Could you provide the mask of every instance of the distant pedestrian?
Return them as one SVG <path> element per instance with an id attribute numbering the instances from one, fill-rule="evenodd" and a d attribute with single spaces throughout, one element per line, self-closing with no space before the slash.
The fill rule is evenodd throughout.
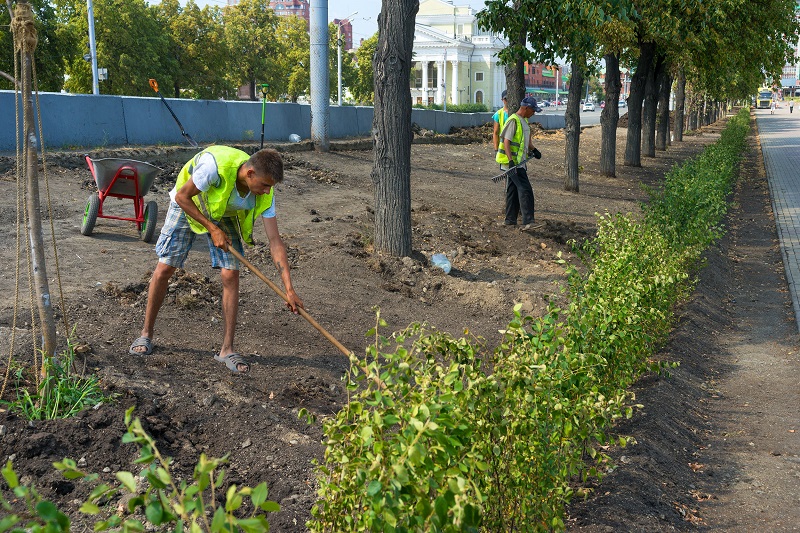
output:
<path id="1" fill-rule="evenodd" d="M 790 100 L 789 103 L 789 110 L 791 114 L 793 111 L 794 104 L 794 100 Z"/>
<path id="2" fill-rule="evenodd" d="M 772 100 L 770 106 L 770 113 L 773 115 L 776 107 L 776 103 L 775 100 Z"/>

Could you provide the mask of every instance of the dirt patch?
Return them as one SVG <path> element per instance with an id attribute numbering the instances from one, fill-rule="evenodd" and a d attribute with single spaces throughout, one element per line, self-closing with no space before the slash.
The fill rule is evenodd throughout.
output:
<path id="1" fill-rule="evenodd" d="M 136 450 L 121 443 L 123 412 L 132 404 L 165 453 L 175 458 L 177 473 L 189 476 L 200 452 L 219 457 L 231 451 L 229 482 L 255 485 L 264 480 L 283 510 L 270 518 L 273 532 L 303 531 L 316 492 L 311 460 L 323 454 L 320 424 L 308 425 L 296 416 L 302 407 L 321 417 L 334 413 L 347 398 L 341 381 L 348 360 L 302 319 L 285 311 L 283 304 L 254 274 L 243 272 L 236 346 L 253 368 L 248 376 L 233 376 L 211 356 L 218 351 L 222 331 L 219 275 L 209 267 L 205 238 L 199 237 L 184 269 L 175 276 L 157 324 L 152 357 L 130 356 L 127 347 L 140 331 L 147 280 L 156 263 L 153 247 L 140 241 L 133 223 L 100 218 L 91 237 L 80 235 L 79 226 L 90 191 L 86 184 L 90 176 L 80 153 L 50 154 L 48 167 L 61 274 L 67 316 L 83 346 L 80 365 L 97 374 L 117 401 L 68 420 L 30 423 L 8 412 L 0 413 L 0 461 L 11 455 L 24 480 L 34 481 L 45 497 L 70 510 L 90 490 L 85 485 L 65 481 L 50 465 L 66 456 L 83 461 L 87 470 L 101 473 L 102 481 L 112 481 L 115 470 L 129 469 Z M 644 162 L 642 168 L 619 167 L 616 179 L 599 176 L 600 128 L 588 128 L 581 133 L 581 193 L 564 192 L 564 134 L 537 132 L 537 146 L 545 156 L 528 167 L 536 197 L 536 221 L 544 225 L 527 231 L 503 225 L 503 186 L 487 179 L 499 172 L 485 130 L 443 137 L 441 144 L 414 144 L 412 150 L 413 256 L 402 259 L 383 257 L 373 251 L 372 152 L 355 148 L 368 141 L 334 142 L 330 153 L 316 153 L 299 143 L 282 146 L 287 162 L 286 180 L 275 190 L 279 227 L 289 250 L 294 285 L 311 315 L 349 348 L 361 354 L 370 341 L 363 335 L 374 323 L 375 306 L 395 330 L 419 320 L 456 335 L 468 331 L 494 344 L 517 302 L 534 315 L 545 309 L 549 300 L 561 298 L 557 284 L 565 276 L 557 255 L 572 258 L 571 243 L 594 235 L 596 213 L 635 212 L 645 197 L 640 184 L 655 184 L 672 165 L 698 153 L 719 135 L 700 133 Z M 184 147 L 150 147 L 91 151 L 92 157 L 124 157 L 148 161 L 163 169 L 147 198 L 158 201 L 162 219 L 178 170 L 195 152 Z M 0 233 L 0 328 L 10 328 L 14 314 L 15 235 Z M 248 259 L 277 281 L 266 243 L 247 250 Z M 429 264 L 431 254 L 445 252 L 454 266 L 449 276 Z M 15 181 L 13 159 L 0 159 L 0 178 L 9 185 Z M 132 212 L 132 202 L 110 199 L 108 212 Z M 14 213 L 14 194 L 0 198 L 4 213 Z M 22 333 L 30 332 L 29 313 L 16 322 Z M 625 131 L 618 130 L 618 161 L 624 153 Z M 48 278 L 56 280 L 56 270 L 48 262 Z M 660 413 L 660 407 L 648 405 L 647 412 Z M 21 355 L 16 365 L 31 363 Z M 10 388 L 4 399 L 14 399 Z M 254 236 L 264 242 L 263 231 Z"/>

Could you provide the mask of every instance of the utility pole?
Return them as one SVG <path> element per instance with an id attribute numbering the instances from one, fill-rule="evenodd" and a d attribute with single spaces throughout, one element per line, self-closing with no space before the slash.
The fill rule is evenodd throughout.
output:
<path id="1" fill-rule="evenodd" d="M 93 0 L 87 0 L 88 21 L 89 29 L 89 39 L 91 59 L 93 82 L 93 95 L 99 95 L 99 80 L 98 71 L 97 52 L 95 30 L 93 7 Z"/>
<path id="2" fill-rule="evenodd" d="M 328 67 L 328 43 L 329 39 L 328 26 L 328 0 L 311 0 L 310 7 L 310 86 L 311 94 L 311 136 L 315 149 L 324 152 L 328 152 L 330 148 L 329 130 L 330 100 L 329 74 Z"/>
<path id="3" fill-rule="evenodd" d="M 56 345 L 56 332 L 45 262 L 38 180 L 38 161 L 37 150 L 39 141 L 36 135 L 32 94 L 32 82 L 33 52 L 36 46 L 37 38 L 32 10 L 27 0 L 20 0 L 17 4 L 11 27 L 14 34 L 15 52 L 20 52 L 21 64 L 21 85 L 24 119 L 24 156 L 27 179 L 26 183 L 27 193 L 28 231 L 31 261 L 38 313 L 42 329 L 42 341 L 43 357 L 48 360 L 54 356 Z M 43 365 L 41 369 L 45 369 L 47 365 Z"/>

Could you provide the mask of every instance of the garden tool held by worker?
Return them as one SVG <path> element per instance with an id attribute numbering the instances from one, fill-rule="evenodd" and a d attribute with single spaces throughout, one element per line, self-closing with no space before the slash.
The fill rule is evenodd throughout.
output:
<path id="1" fill-rule="evenodd" d="M 154 91 L 158 94 L 161 100 L 168 110 L 181 130 L 181 135 L 188 141 L 190 145 L 194 147 L 198 147 L 198 143 L 193 140 L 191 136 L 187 133 L 177 117 L 163 96 L 159 91 L 157 81 L 154 79 L 149 79 L 149 84 Z"/>
<path id="2" fill-rule="evenodd" d="M 541 159 L 542 155 L 538 149 L 534 148 L 529 152 L 529 156 L 516 165 L 513 166 L 499 174 L 490 179 L 495 183 L 497 183 L 508 176 L 508 174 L 532 159 Z"/>
<path id="3" fill-rule="evenodd" d="M 267 83 L 261 85 L 260 91 L 262 96 L 262 103 L 261 126 L 261 139 L 260 148 L 263 149 L 264 145 L 264 137 L 265 115 L 265 107 L 267 95 L 269 84 L 265 84 Z"/>

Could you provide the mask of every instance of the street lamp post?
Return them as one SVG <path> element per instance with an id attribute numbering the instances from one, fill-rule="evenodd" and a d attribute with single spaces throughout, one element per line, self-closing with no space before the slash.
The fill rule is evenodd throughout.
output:
<path id="1" fill-rule="evenodd" d="M 357 11 L 342 19 L 341 19 L 337 25 L 337 65 L 338 83 L 337 88 L 338 106 L 342 106 L 342 50 L 341 25 L 346 22 L 352 17 L 358 13 Z"/>

